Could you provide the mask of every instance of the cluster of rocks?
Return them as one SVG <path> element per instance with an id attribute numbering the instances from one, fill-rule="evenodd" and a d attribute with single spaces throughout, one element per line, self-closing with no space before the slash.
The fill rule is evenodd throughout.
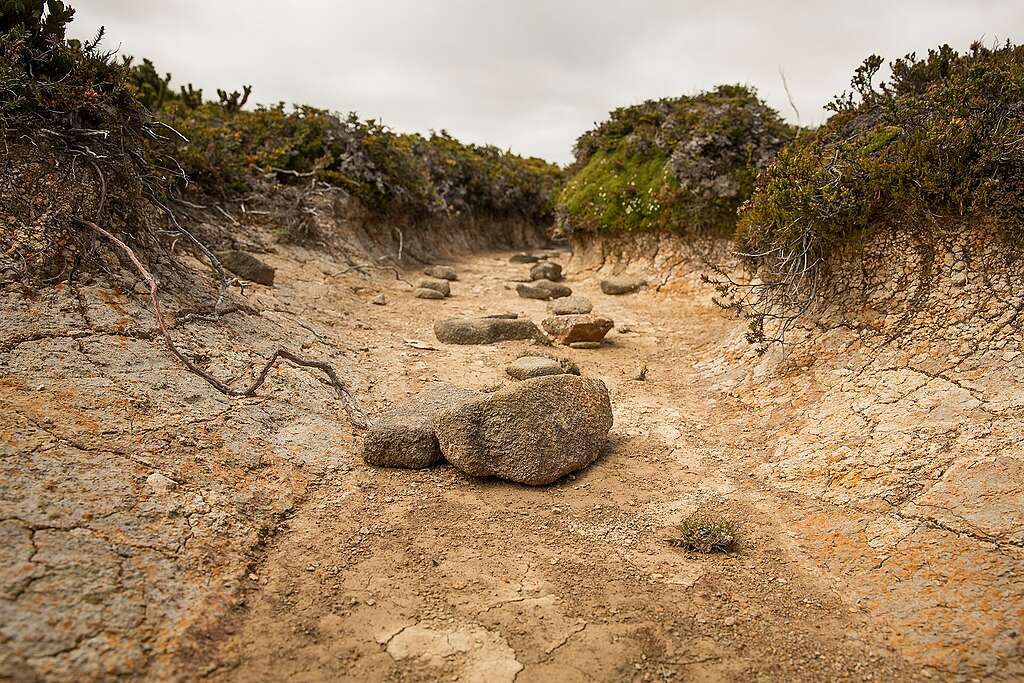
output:
<path id="1" fill-rule="evenodd" d="M 452 267 L 435 265 L 424 269 L 424 277 L 419 278 L 416 282 L 413 294 L 415 298 L 437 300 L 446 298 L 451 295 L 451 282 L 458 279 L 457 272 Z"/>
<path id="2" fill-rule="evenodd" d="M 580 296 L 571 296 L 563 299 L 553 301 L 548 304 L 548 311 L 551 315 L 542 321 L 542 327 L 547 334 L 560 343 L 576 348 L 598 348 L 606 335 L 614 326 L 614 322 L 608 317 L 593 314 L 593 304 L 588 298 Z"/>
<path id="3" fill-rule="evenodd" d="M 445 460 L 469 476 L 494 477 L 529 485 L 547 485 L 594 462 L 603 451 L 613 420 L 609 394 L 602 380 L 580 376 L 574 364 L 551 357 L 523 356 L 512 363 L 507 370 L 523 378 L 488 394 L 447 384 L 431 383 L 419 394 L 392 408 L 371 426 L 364 442 L 364 460 L 371 465 L 410 468 L 424 468 Z"/>
<path id="4" fill-rule="evenodd" d="M 572 296 L 572 289 L 565 285 L 560 283 L 563 278 L 562 267 L 558 264 L 551 261 L 542 261 L 532 266 L 527 280 L 517 285 L 516 290 L 520 297 L 542 300 L 549 300 Z"/>

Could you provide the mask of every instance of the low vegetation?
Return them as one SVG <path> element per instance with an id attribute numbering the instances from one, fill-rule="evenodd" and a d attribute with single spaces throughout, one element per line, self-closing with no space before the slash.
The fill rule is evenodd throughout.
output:
<path id="1" fill-rule="evenodd" d="M 835 98 L 829 107 L 834 113 L 825 125 L 787 146 L 760 176 L 752 198 L 743 209 L 735 237 L 740 251 L 760 279 L 752 288 L 723 284 L 726 305 L 739 309 L 751 319 L 751 339 L 759 343 L 780 340 L 791 323 L 849 285 L 831 275 L 833 262 L 849 260 L 849 251 L 878 233 L 905 234 L 920 246 L 948 231 L 982 226 L 988 238 L 1005 241 L 1009 251 L 1017 251 L 1024 236 L 1024 47 L 1009 44 L 993 49 L 975 43 L 965 54 L 944 45 L 921 59 L 912 54 L 892 62 L 889 80 L 875 84 L 884 59 L 872 55 L 857 69 L 851 83 L 853 91 Z"/>
<path id="2" fill-rule="evenodd" d="M 86 43 L 65 37 L 75 11 L 58 0 L 0 0 L 0 122 L 8 171 L 0 182 L 0 197 L 24 235 L 7 234 L 4 240 L 8 253 L 15 240 L 25 271 L 62 277 L 76 268 L 96 237 L 81 225 L 82 219 L 108 226 L 113 233 L 155 246 L 162 229 L 183 230 L 170 211 L 176 200 L 189 199 L 188 206 L 226 203 L 255 192 L 264 196 L 280 188 L 341 190 L 357 200 L 369 214 L 406 221 L 477 219 L 515 219 L 548 226 L 552 220 L 552 198 L 562 174 L 557 166 L 487 146 L 463 144 L 444 132 L 421 135 L 396 133 L 378 121 L 340 115 L 310 106 L 248 106 L 253 89 L 220 90 L 212 101 L 191 84 L 177 87 L 148 60 L 136 61 L 101 49 L 102 33 Z M 287 234 L 308 234 L 307 220 L 304 228 Z"/>
<path id="3" fill-rule="evenodd" d="M 730 552 L 735 549 L 738 542 L 738 526 L 732 521 L 719 515 L 698 511 L 685 519 L 678 528 L 675 535 L 669 539 L 669 544 L 692 551 L 706 554 Z"/>
<path id="4" fill-rule="evenodd" d="M 613 111 L 609 120 L 578 138 L 572 175 L 560 195 L 557 208 L 559 225 L 566 234 L 625 232 L 659 230 L 695 235 L 700 234 L 729 235 L 735 229 L 737 208 L 750 196 L 757 174 L 796 132 L 747 87 L 729 84 L 695 96 L 657 100 Z"/>

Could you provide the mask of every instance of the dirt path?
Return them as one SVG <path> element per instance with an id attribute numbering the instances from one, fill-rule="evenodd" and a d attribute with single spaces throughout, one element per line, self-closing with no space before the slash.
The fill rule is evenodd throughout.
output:
<path id="1" fill-rule="evenodd" d="M 0 302 L 0 469 L 5 483 L 0 518 L 0 679 L 134 680 L 351 681 L 970 680 L 1015 680 L 1024 675 L 1024 545 L 1012 528 L 1023 509 L 1017 475 L 990 460 L 969 465 L 985 485 L 956 492 L 990 503 L 961 513 L 1005 532 L 999 539 L 919 506 L 913 515 L 876 496 L 850 497 L 894 468 L 874 463 L 870 440 L 833 475 L 838 450 L 812 450 L 810 460 L 779 461 L 778 444 L 814 434 L 815 402 L 832 387 L 821 358 L 794 356 L 751 390 L 736 379 L 749 365 L 735 351 L 742 327 L 680 281 L 660 291 L 608 298 L 582 273 L 569 282 L 619 325 L 602 350 L 561 350 L 611 389 L 615 421 L 607 453 L 587 470 L 544 489 L 470 479 L 445 466 L 414 472 L 366 467 L 337 400 L 310 372 L 282 366 L 255 398 L 229 401 L 166 357 L 143 294 L 122 291 L 101 282 L 28 294 L 8 291 Z M 387 272 L 363 277 L 321 254 L 284 248 L 269 258 L 278 269 L 278 286 L 249 291 L 253 312 L 175 328 L 180 342 L 216 372 L 237 382 L 278 344 L 333 362 L 373 414 L 434 378 L 479 388 L 496 384 L 525 342 L 478 347 L 444 346 L 432 337 L 434 319 L 511 310 L 539 321 L 546 305 L 517 297 L 507 280 L 524 272 L 502 253 L 476 255 L 455 263 L 461 275 L 450 300 L 420 301 Z M 675 524 L 700 507 L 733 517 L 742 526 L 742 549 L 729 556 L 696 556 L 665 543 Z M 900 474 L 936 500 L 955 482 L 929 456 Z M 851 387 L 855 410 L 906 410 L 901 400 Z M 1011 395 L 1006 416 L 987 428 L 1012 445 L 1018 428 Z M 819 411 L 834 422 L 854 415 L 839 401 Z M 822 439 L 850 441 L 857 435 L 821 423 Z M 641 363 L 648 365 L 647 381 L 633 380 Z M 416 349 L 408 340 L 424 341 L 436 350 Z M 388 305 L 368 303 L 380 291 Z"/>
<path id="2" fill-rule="evenodd" d="M 605 379 L 612 393 L 616 421 L 608 454 L 586 471 L 550 487 L 537 489 L 464 477 L 447 465 L 416 473 L 367 468 L 350 448 L 337 448 L 338 469 L 326 475 L 287 522 L 249 577 L 242 604 L 195 663 L 220 678 L 235 680 L 457 680 L 469 681 L 774 680 L 887 680 L 915 678 L 916 672 L 890 650 L 882 634 L 848 603 L 800 548 L 800 534 L 777 509 L 791 504 L 759 486 L 746 468 L 767 445 L 758 421 L 710 384 L 695 364 L 736 325 L 697 297 L 641 295 L 615 298 L 602 296 L 591 281 L 571 283 L 631 333 L 612 332 L 613 344 L 597 351 L 568 351 L 586 373 Z M 387 307 L 368 307 L 359 322 L 380 340 L 368 363 L 378 371 L 379 398 L 399 398 L 430 378 L 480 387 L 500 381 L 504 364 L 525 346 L 449 347 L 433 342 L 432 321 L 463 313 L 515 311 L 539 320 L 545 304 L 518 298 L 505 283 L 523 270 L 499 253 L 461 261 L 455 298 L 440 303 L 413 299 L 397 284 L 389 289 Z M 739 519 L 743 529 L 743 550 L 734 556 L 695 556 L 665 544 L 672 525 L 702 505 Z M 330 323 L 331 300 L 315 296 L 320 325 Z M 438 351 L 419 351 L 402 344 L 408 338 L 434 343 Z M 647 381 L 632 380 L 641 362 L 649 366 Z"/>

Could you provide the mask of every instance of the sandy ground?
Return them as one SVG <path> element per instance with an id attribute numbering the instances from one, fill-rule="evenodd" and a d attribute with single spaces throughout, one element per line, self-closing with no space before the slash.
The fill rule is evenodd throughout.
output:
<path id="1" fill-rule="evenodd" d="M 720 362 L 744 327 L 683 284 L 621 297 L 602 296 L 595 279 L 577 275 L 568 283 L 618 323 L 605 348 L 563 351 L 610 388 L 615 420 L 606 454 L 588 469 L 542 489 L 469 478 L 445 465 L 417 472 L 366 467 L 338 400 L 306 370 L 282 368 L 255 399 L 228 400 L 177 367 L 155 339 L 143 296 L 97 284 L 33 295 L 8 291 L 0 380 L 3 562 L 0 601 L 0 675 L 11 678 L 278 681 L 420 681 L 1017 680 L 1024 675 L 1020 630 L 1024 620 L 1024 549 L 1018 544 L 979 540 L 926 519 L 910 522 L 868 505 L 847 505 L 778 484 L 763 470 L 802 405 L 741 400 Z M 517 342 L 456 348 L 435 342 L 431 326 L 438 318 L 511 311 L 540 321 L 546 304 L 517 297 L 507 281 L 526 270 L 497 252 L 451 262 L 461 273 L 450 300 L 412 299 L 407 286 L 387 275 L 361 276 L 309 251 L 283 251 L 268 259 L 278 268 L 278 287 L 251 289 L 246 301 L 261 313 L 179 326 L 182 344 L 205 353 L 212 370 L 239 380 L 278 342 L 334 363 L 372 415 L 435 379 L 481 388 L 503 381 L 504 365 L 529 345 Z M 730 555 L 697 555 L 668 545 L 674 526 L 698 508 L 729 517 L 741 525 L 741 547 Z M 387 306 L 368 303 L 383 291 Z"/>

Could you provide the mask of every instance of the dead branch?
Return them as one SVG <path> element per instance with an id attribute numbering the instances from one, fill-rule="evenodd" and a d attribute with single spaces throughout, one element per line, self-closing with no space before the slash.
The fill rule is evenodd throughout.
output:
<path id="1" fill-rule="evenodd" d="M 77 219 L 79 223 L 87 227 L 109 240 L 124 252 L 142 278 L 149 284 L 151 304 L 160 330 L 168 350 L 191 372 L 201 377 L 222 394 L 235 397 L 246 397 L 253 396 L 259 387 L 265 382 L 270 370 L 279 358 L 289 361 L 300 366 L 318 369 L 325 373 L 342 402 L 354 428 L 359 429 L 368 429 L 368 420 L 365 413 L 358 405 L 357 401 L 338 376 L 333 367 L 325 362 L 305 359 L 282 348 L 277 349 L 265 363 L 255 380 L 245 389 L 234 389 L 196 365 L 177 348 L 165 323 L 159 301 L 157 281 L 128 245 L 108 231 L 88 220 Z"/>

